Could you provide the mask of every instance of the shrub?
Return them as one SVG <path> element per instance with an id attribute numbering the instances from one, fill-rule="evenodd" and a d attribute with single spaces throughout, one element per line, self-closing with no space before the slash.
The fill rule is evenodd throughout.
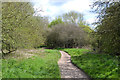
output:
<path id="1" fill-rule="evenodd" d="M 81 47 L 87 45 L 88 42 L 87 39 L 88 38 L 86 32 L 84 32 L 82 28 L 77 26 L 78 25 L 72 24 L 59 24 L 55 25 L 54 27 L 52 27 L 47 36 L 46 43 L 48 46 L 48 47 L 53 48 L 59 48 L 57 47 L 62 48 L 66 48 Z"/>

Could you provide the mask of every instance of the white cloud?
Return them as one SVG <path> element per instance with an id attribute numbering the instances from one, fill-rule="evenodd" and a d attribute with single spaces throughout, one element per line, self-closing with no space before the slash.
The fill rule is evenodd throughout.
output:
<path id="1" fill-rule="evenodd" d="M 42 16 L 48 16 L 52 18 L 53 19 L 57 16 L 58 16 L 64 13 L 71 11 L 71 10 L 76 11 L 77 11 L 84 14 L 86 21 L 91 24 L 92 23 L 95 21 L 95 15 L 94 14 L 89 12 L 90 10 L 90 6 L 92 1 L 90 0 L 41 0 L 38 2 L 34 3 L 35 5 L 34 4 L 34 9 L 38 9 L 38 10 L 42 9 L 44 11 L 42 12 L 37 12 L 36 15 L 40 15 L 39 14 Z M 59 4 L 60 2 L 60 6 Z"/>
<path id="2" fill-rule="evenodd" d="M 89 10 L 90 7 L 89 6 L 90 2 L 89 4 L 89 0 L 81 0 L 83 1 L 79 0 L 75 0 L 68 2 L 68 3 L 63 5 L 62 8 L 63 8 L 68 11 L 74 10 L 80 12 L 82 12 L 86 10 Z"/>
<path id="3" fill-rule="evenodd" d="M 64 4 L 60 6 L 55 5 L 51 5 L 50 3 L 51 2 L 49 1 L 54 2 L 52 1 L 57 2 L 57 1 L 60 2 L 60 0 L 51 0 L 53 1 L 49 0 L 40 0 L 39 4 L 38 2 L 36 3 L 34 8 L 35 8 L 39 7 L 37 8 L 41 7 L 41 9 L 45 12 L 40 14 L 44 14 L 42 15 L 46 16 L 44 15 L 48 16 L 52 16 L 50 17 L 56 16 L 60 14 L 60 11 L 62 13 L 67 12 L 72 10 L 80 12 L 82 12 L 86 11 L 90 9 L 89 4 L 90 6 L 90 1 L 88 0 L 81 0 L 83 1 L 79 0 L 66 0 L 68 1 Z"/>

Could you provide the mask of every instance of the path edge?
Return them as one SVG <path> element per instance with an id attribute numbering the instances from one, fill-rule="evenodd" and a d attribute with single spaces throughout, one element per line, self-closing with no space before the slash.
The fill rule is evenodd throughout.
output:
<path id="1" fill-rule="evenodd" d="M 92 79 L 84 70 L 79 67 L 74 63 L 73 62 L 71 59 L 70 60 L 72 64 L 83 72 L 83 74 L 85 74 L 89 80 L 93 80 Z M 65 52 L 69 55 L 70 54 L 66 51 L 63 52 Z"/>

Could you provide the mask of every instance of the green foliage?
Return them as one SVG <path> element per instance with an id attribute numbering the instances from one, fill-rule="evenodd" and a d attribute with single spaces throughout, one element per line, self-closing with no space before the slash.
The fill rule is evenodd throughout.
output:
<path id="1" fill-rule="evenodd" d="M 0 79 L 2 79 L 2 69 L 0 67 Z M 2 66 L 2 60 L 0 58 L 0 66 Z"/>
<path id="2" fill-rule="evenodd" d="M 90 33 L 94 31 L 87 25 L 80 25 L 79 23 L 80 28 L 81 26 L 85 32 Z"/>
<path id="3" fill-rule="evenodd" d="M 61 18 L 57 18 L 51 22 L 48 26 L 49 27 L 55 26 L 55 25 L 59 24 L 64 23 Z"/>
<path id="4" fill-rule="evenodd" d="M 92 78 L 116 78 L 117 80 L 118 76 L 118 58 L 117 56 L 113 56 L 106 54 L 93 54 L 88 51 L 90 50 L 82 49 L 62 49 L 67 52 L 71 55 L 72 62 L 82 69 L 83 70 Z"/>
<path id="5" fill-rule="evenodd" d="M 47 19 L 42 18 L 37 16 L 34 16 L 34 10 L 32 4 L 28 2 L 10 2 L 12 3 L 6 2 L 8 3 L 3 3 L 2 8 L 2 37 L 3 38 L 2 41 L 2 50 L 4 54 L 4 50 L 7 50 L 9 52 L 16 50 L 18 48 L 30 48 L 37 47 L 44 44 L 45 39 L 44 36 L 44 29 L 47 25 L 48 22 Z"/>
<path id="6" fill-rule="evenodd" d="M 46 49 L 44 53 L 34 53 L 35 56 L 32 56 L 31 58 L 19 60 L 20 59 L 8 59 L 10 60 L 6 59 L 2 60 L 2 77 L 5 78 L 60 78 L 60 73 L 59 68 L 57 62 L 60 57 L 60 53 L 56 50 L 52 50 Z"/>
<path id="7" fill-rule="evenodd" d="M 27 22 L 31 24 L 26 24 L 26 27 L 18 28 L 16 30 L 17 35 L 16 33 L 17 37 L 18 36 L 16 39 L 18 43 L 17 44 L 18 47 L 21 48 L 30 48 L 37 47 L 44 44 L 45 38 L 43 36 L 44 32 L 45 32 L 43 28 L 44 27 L 46 26 L 43 24 L 46 24 L 42 21 L 45 21 L 40 17 L 36 17 L 34 16 L 30 18 L 25 22 Z M 22 44 L 24 45 L 21 45 Z"/>
<path id="8" fill-rule="evenodd" d="M 96 29 L 96 33 L 94 34 L 94 38 L 95 37 L 97 42 L 95 42 L 99 45 L 98 48 L 99 46 L 99 51 L 102 51 L 106 53 L 119 55 L 120 53 L 120 42 L 119 44 L 120 40 L 120 24 L 119 26 L 120 20 L 120 15 L 119 17 L 120 13 L 120 2 L 114 2 L 116 3 L 112 2 L 114 3 L 107 2 L 109 3 L 107 3 L 97 2 L 93 4 L 100 7 L 96 10 L 99 14 L 98 19 L 99 17 L 99 21 L 97 22 L 97 26 L 98 25 Z"/>
<path id="9" fill-rule="evenodd" d="M 13 35 L 15 35 L 14 33 L 17 27 L 22 27 L 23 21 L 25 21 L 26 18 L 33 14 L 33 9 L 31 8 L 31 4 L 29 3 L 3 3 L 2 8 L 2 15 L 3 13 L 2 18 L 2 39 L 3 37 L 2 42 L 2 49 L 7 49 L 5 50 L 11 51 L 11 50 L 16 48 L 16 39 L 15 41 L 16 36 Z M 29 13 L 30 15 L 27 14 Z M 26 10 L 27 8 L 27 12 Z"/>
<path id="10" fill-rule="evenodd" d="M 80 56 L 82 54 L 89 52 L 90 50 L 85 49 L 81 49 L 71 48 L 67 48 L 62 50 L 64 51 L 71 55 L 72 56 Z"/>

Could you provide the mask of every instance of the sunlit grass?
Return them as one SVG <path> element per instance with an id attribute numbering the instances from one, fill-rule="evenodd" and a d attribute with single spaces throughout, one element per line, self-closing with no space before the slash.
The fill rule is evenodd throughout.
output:
<path id="1" fill-rule="evenodd" d="M 107 54 L 91 54 L 86 52 L 89 52 L 89 50 L 83 49 L 64 49 L 64 51 L 68 52 L 71 56 L 72 62 L 82 69 L 92 78 L 118 78 L 118 57 L 109 55 Z"/>
<path id="2" fill-rule="evenodd" d="M 60 73 L 59 68 L 57 62 L 60 57 L 60 55 L 59 51 L 55 50 L 47 50 L 49 49 L 45 50 L 45 51 L 41 53 L 40 52 L 38 53 L 34 53 L 36 54 L 32 53 L 33 54 L 35 55 L 31 57 L 25 59 L 25 57 L 23 60 L 17 59 L 3 59 L 2 62 L 2 77 L 5 78 L 60 78 Z"/>

